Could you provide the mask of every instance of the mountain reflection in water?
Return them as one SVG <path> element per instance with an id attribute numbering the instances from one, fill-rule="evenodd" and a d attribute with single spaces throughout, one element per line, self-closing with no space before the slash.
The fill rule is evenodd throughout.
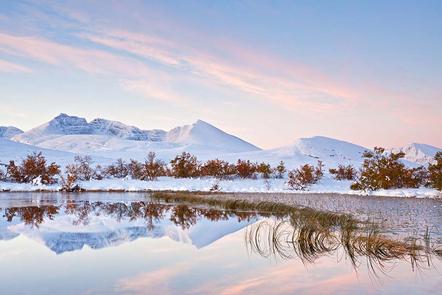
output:
<path id="1" fill-rule="evenodd" d="M 82 253 L 88 248 L 95 249 L 116 248 L 138 241 L 167 239 L 185 245 L 190 245 L 202 253 L 207 248 L 217 257 L 216 244 L 221 244 L 231 241 L 232 245 L 218 256 L 216 263 L 222 265 L 225 258 L 231 252 L 236 255 L 249 257 L 254 264 L 256 257 L 283 265 L 289 260 L 307 267 L 317 264 L 322 265 L 324 259 L 335 257 L 336 267 L 344 261 L 348 262 L 356 273 L 365 272 L 372 278 L 384 278 L 398 266 L 404 273 L 404 265 L 408 265 L 407 274 L 419 273 L 434 276 L 441 261 L 442 252 L 439 244 L 429 236 L 428 229 L 420 229 L 405 239 L 385 234 L 389 230 L 371 222 L 357 220 L 350 215 L 317 211 L 305 208 L 290 208 L 274 206 L 274 210 L 267 210 L 266 204 L 258 206 L 242 203 L 235 203 L 223 206 L 221 202 L 215 207 L 203 202 L 180 202 L 158 198 L 147 198 L 143 201 L 93 201 L 69 199 L 52 204 L 45 202 L 38 204 L 18 204 L 14 203 L 1 209 L 0 232 L 0 241 L 20 241 L 19 237 L 24 237 L 43 245 L 55 254 Z M 157 260 L 172 258 L 179 252 L 173 252 L 167 256 L 157 256 Z M 114 290 L 110 293 L 120 293 L 121 290 Z M 208 265 L 199 265 L 205 270 Z M 202 294 L 199 292 L 188 292 L 194 294 Z M 177 288 L 173 293 L 180 293 Z M 131 256 L 126 251 L 124 255 Z M 238 233 L 242 238 L 238 240 Z"/>

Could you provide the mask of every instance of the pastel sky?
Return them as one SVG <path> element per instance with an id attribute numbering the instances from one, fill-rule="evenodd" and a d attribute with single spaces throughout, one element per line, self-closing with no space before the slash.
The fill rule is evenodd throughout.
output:
<path id="1" fill-rule="evenodd" d="M 98 117 L 116 120 L 146 129 L 160 128 L 167 129 L 202 119 L 261 147 L 268 148 L 289 144 L 297 138 L 322 135 L 349 141 L 369 147 L 377 145 L 389 147 L 418 142 L 442 146 L 442 1 L 327 1 L 98 1 L 17 1 L 0 1 L 0 125 L 12 125 L 26 130 L 43 123 L 62 112 L 92 119 Z"/>

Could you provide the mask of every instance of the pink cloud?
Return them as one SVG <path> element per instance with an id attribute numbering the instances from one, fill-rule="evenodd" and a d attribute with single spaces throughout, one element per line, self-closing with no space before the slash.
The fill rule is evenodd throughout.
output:
<path id="1" fill-rule="evenodd" d="M 0 72 L 15 73 L 31 73 L 32 71 L 31 69 L 25 66 L 13 63 L 3 60 L 0 59 Z"/>
<path id="2" fill-rule="evenodd" d="M 87 72 L 95 74 L 114 73 L 130 75 L 138 74 L 145 75 L 151 74 L 144 65 L 137 61 L 122 57 L 100 50 L 80 48 L 66 45 L 38 37 L 22 36 L 17 36 L 0 33 L 0 52 L 2 52 L 35 60 L 52 65 L 68 65 Z"/>

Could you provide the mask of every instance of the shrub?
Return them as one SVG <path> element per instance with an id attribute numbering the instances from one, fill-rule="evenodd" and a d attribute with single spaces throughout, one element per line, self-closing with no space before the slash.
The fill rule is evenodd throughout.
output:
<path id="1" fill-rule="evenodd" d="M 428 185 L 432 187 L 439 190 L 442 190 L 442 152 L 437 152 L 434 158 L 435 159 L 435 163 L 428 166 L 428 178 L 429 180 Z"/>
<path id="2" fill-rule="evenodd" d="M 403 152 L 386 154 L 384 149 L 376 146 L 373 151 L 367 151 L 363 154 L 364 160 L 360 173 L 360 177 L 356 182 L 352 184 L 351 188 L 359 190 L 370 190 L 385 189 L 409 187 L 415 188 L 420 186 L 425 181 L 425 170 L 421 167 L 417 168 L 407 169 L 404 164 L 398 161 L 405 156 Z"/>
<path id="3" fill-rule="evenodd" d="M 183 152 L 182 154 L 177 156 L 170 162 L 172 166 L 172 176 L 178 178 L 197 177 L 199 174 L 199 165 L 196 157 L 187 152 Z"/>
<path id="4" fill-rule="evenodd" d="M 76 184 L 77 179 L 75 175 L 71 174 L 67 174 L 66 177 L 61 176 L 61 191 L 68 192 L 80 191 L 81 189 L 78 184 Z"/>
<path id="5" fill-rule="evenodd" d="M 250 178 L 254 177 L 254 173 L 256 172 L 256 167 L 257 165 L 249 161 L 250 160 L 245 161 L 238 159 L 236 166 L 236 170 L 239 177 L 244 178 Z"/>
<path id="6" fill-rule="evenodd" d="M 209 160 L 201 166 L 201 176 L 212 176 L 217 178 L 221 178 L 225 177 L 230 174 L 229 173 L 229 168 L 230 164 L 227 162 L 222 160 L 217 159 L 213 160 Z"/>
<path id="7" fill-rule="evenodd" d="M 128 165 L 127 166 L 129 175 L 134 179 L 142 179 L 144 175 L 143 174 L 143 164 L 138 161 L 131 159 Z"/>
<path id="8" fill-rule="evenodd" d="M 323 166 L 321 161 L 318 161 L 317 167 L 311 166 L 313 165 L 306 164 L 297 169 L 292 170 L 288 174 L 288 180 L 287 184 L 291 189 L 300 190 L 304 190 L 314 183 L 318 182 L 323 175 Z"/>
<path id="9" fill-rule="evenodd" d="M 46 159 L 43 157 L 41 152 L 29 155 L 23 160 L 21 165 L 17 166 L 14 161 L 10 161 L 9 165 L 7 167 L 7 173 L 10 179 L 16 182 L 25 183 L 29 183 L 39 178 L 42 184 L 52 184 L 56 183 L 56 175 L 60 174 L 60 167 L 54 163 L 46 165 Z"/>
<path id="10" fill-rule="evenodd" d="M 282 161 L 280 161 L 280 162 L 276 168 L 277 176 L 277 178 L 283 178 L 285 173 L 286 173 L 285 163 Z"/>
<path id="11" fill-rule="evenodd" d="M 94 168 L 93 179 L 98 180 L 102 180 L 104 178 L 105 174 L 105 172 L 101 165 L 96 165 L 95 170 Z"/>
<path id="12" fill-rule="evenodd" d="M 263 162 L 256 166 L 256 172 L 260 173 L 264 179 L 269 179 L 272 173 L 272 169 L 270 165 L 271 164 L 268 164 Z"/>
<path id="13" fill-rule="evenodd" d="M 5 181 L 6 179 L 6 174 L 0 166 L 0 181 Z"/>
<path id="14" fill-rule="evenodd" d="M 142 179 L 153 180 L 157 179 L 160 176 L 164 176 L 165 174 L 165 164 L 163 161 L 156 159 L 156 154 L 153 152 L 149 152 L 144 164 L 142 168 L 142 173 L 143 177 Z"/>
<path id="15" fill-rule="evenodd" d="M 342 165 L 338 165 L 338 168 L 336 169 L 329 169 L 330 174 L 334 175 L 334 178 L 337 180 L 354 180 L 356 176 L 356 170 L 353 166 L 349 165 L 346 166 Z"/>
<path id="16" fill-rule="evenodd" d="M 117 178 L 125 178 L 129 174 L 129 170 L 126 163 L 121 159 L 118 159 L 115 164 L 110 165 L 105 169 L 105 173 L 107 176 L 111 176 Z"/>
<path id="17" fill-rule="evenodd" d="M 72 175 L 75 176 L 76 180 L 88 181 L 92 179 L 94 175 L 94 171 L 91 167 L 92 162 L 92 158 L 89 156 L 82 156 L 78 155 L 74 157 L 74 164 L 68 165 L 66 167 L 66 174 Z"/>

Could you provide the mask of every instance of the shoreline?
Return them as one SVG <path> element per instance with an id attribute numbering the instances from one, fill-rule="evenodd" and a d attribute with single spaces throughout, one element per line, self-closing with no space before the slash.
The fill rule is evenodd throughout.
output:
<path id="1" fill-rule="evenodd" d="M 151 194 L 156 193 L 185 193 L 201 195 L 205 197 L 213 198 L 215 196 L 254 196 L 256 195 L 265 196 L 265 198 L 272 197 L 276 195 L 281 196 L 285 196 L 289 198 L 301 196 L 332 196 L 365 198 L 382 199 L 426 199 L 442 201 L 442 193 L 431 195 L 413 195 L 407 194 L 407 195 L 391 192 L 386 195 L 385 190 L 381 192 L 377 191 L 363 192 L 356 191 L 348 192 L 324 191 L 294 191 L 288 190 L 283 192 L 277 191 L 279 192 L 270 191 L 266 192 L 246 191 L 217 191 L 195 190 L 172 190 L 166 189 L 162 190 L 142 189 L 84 189 L 77 191 L 68 192 L 57 189 L 40 188 L 36 187 L 35 189 L 4 189 L 0 188 L 0 195 L 5 194 L 34 193 L 51 193 L 70 194 L 109 193 L 147 193 Z"/>

